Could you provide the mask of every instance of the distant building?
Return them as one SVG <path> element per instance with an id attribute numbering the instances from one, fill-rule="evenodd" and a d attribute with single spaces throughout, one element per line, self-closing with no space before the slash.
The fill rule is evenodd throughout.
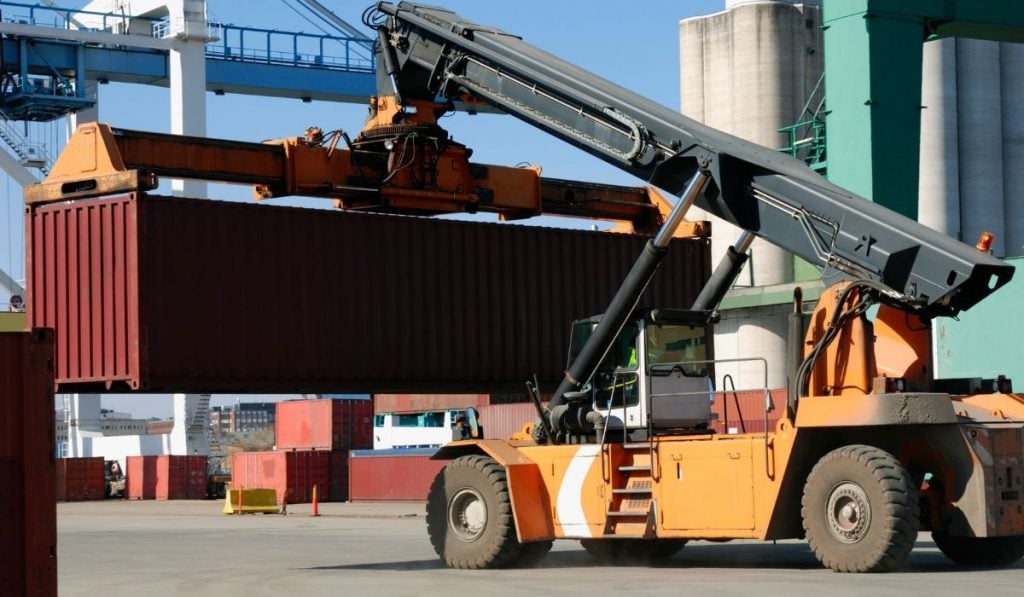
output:
<path id="1" fill-rule="evenodd" d="M 232 419 L 233 409 L 230 407 L 212 406 L 210 414 L 210 420 L 209 422 L 212 436 L 218 434 L 221 436 L 232 433 Z"/>
<path id="2" fill-rule="evenodd" d="M 276 417 L 276 402 L 240 402 L 230 406 L 211 406 L 209 422 L 211 434 L 215 436 L 239 433 L 248 433 L 258 431 L 274 429 Z"/>
<path id="3" fill-rule="evenodd" d="M 108 409 L 100 409 L 99 432 L 104 436 L 108 437 L 146 434 L 148 421 L 143 419 L 135 419 L 128 413 L 121 413 Z M 59 446 L 68 442 L 68 426 L 64 410 L 55 410 L 55 418 L 56 440 Z"/>

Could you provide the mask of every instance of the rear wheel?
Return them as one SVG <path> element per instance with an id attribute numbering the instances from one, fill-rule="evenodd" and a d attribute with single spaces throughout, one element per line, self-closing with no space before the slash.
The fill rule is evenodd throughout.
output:
<path id="1" fill-rule="evenodd" d="M 517 539 L 505 469 L 488 456 L 472 455 L 458 458 L 448 463 L 436 477 L 429 491 L 426 516 L 429 538 L 436 552 L 450 568 L 481 569 L 536 565 L 551 549 L 551 540 L 522 544 Z"/>
<path id="2" fill-rule="evenodd" d="M 933 532 L 932 536 L 939 550 L 951 560 L 962 565 L 985 567 L 1001 567 L 1011 565 L 1024 557 L 1024 536 L 1010 536 L 981 538 L 965 537 L 951 537 L 940 532 Z"/>
<path id="3" fill-rule="evenodd" d="M 877 448 L 861 445 L 851 445 L 831 451 L 817 463 L 806 481 L 802 503 L 803 526 L 811 549 L 822 564 L 838 572 L 882 572 L 898 569 L 904 562 L 912 549 L 919 525 L 919 508 L 916 489 L 906 469 L 890 454 Z"/>
<path id="4" fill-rule="evenodd" d="M 581 546 L 589 553 L 596 558 L 614 565 L 650 565 L 671 557 L 680 551 L 688 541 L 684 539 L 608 539 L 604 540 L 588 539 L 580 539 Z"/>

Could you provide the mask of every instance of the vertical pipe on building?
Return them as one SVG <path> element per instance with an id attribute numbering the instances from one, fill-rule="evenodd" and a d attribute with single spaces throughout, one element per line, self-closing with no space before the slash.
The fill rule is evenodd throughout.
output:
<path id="1" fill-rule="evenodd" d="M 920 153 L 919 222 L 955 238 L 960 235 L 960 215 L 957 120 L 957 39 L 943 39 L 926 43 L 923 48 L 921 134 Z"/>
<path id="2" fill-rule="evenodd" d="M 1004 256 L 1004 225 L 1001 97 L 1000 84 L 1000 50 L 998 42 L 963 39 L 957 42 L 957 79 L 960 186 L 961 240 L 972 245 L 983 231 L 995 234 L 992 250 L 996 256 Z"/>
<path id="3" fill-rule="evenodd" d="M 1001 70 L 1002 126 L 1003 181 L 1005 222 L 1004 231 L 1004 251 L 1007 256 L 1024 256 L 1024 98 L 1024 44 L 1016 43 L 1002 43 L 1000 49 Z"/>

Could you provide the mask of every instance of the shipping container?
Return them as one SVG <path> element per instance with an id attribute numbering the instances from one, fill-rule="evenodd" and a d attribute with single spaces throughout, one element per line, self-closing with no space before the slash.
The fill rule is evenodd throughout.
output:
<path id="1" fill-rule="evenodd" d="M 490 400 L 490 394 L 373 394 L 374 412 L 378 414 L 389 413 L 416 413 L 446 410 L 463 410 L 468 407 L 479 407 L 488 404 Z"/>
<path id="2" fill-rule="evenodd" d="M 513 225 L 356 213 L 132 194 L 122 197 L 68 202 L 30 208 L 27 216 L 28 306 L 30 325 L 57 329 L 56 375 L 61 391 L 122 390 L 193 392 L 489 392 L 518 391 L 536 373 L 542 383 L 557 384 L 564 370 L 571 321 L 603 312 L 647 240 L 631 235 Z M 667 307 L 689 307 L 711 271 L 708 240 L 676 240 L 641 303 Z"/>
<path id="3" fill-rule="evenodd" d="M 48 330 L 34 330 L 29 333 L 0 333 L 0 555 L 0 591 L 5 595 L 57 596 L 56 530 L 56 469 L 53 458 L 55 442 L 53 387 L 53 333 Z"/>
<path id="4" fill-rule="evenodd" d="M 325 451 L 270 451 L 268 452 L 238 452 L 232 455 L 232 476 L 231 487 L 235 489 L 276 489 L 278 503 L 308 503 L 312 501 L 313 486 L 317 486 L 318 500 L 327 501 L 332 499 L 330 491 L 330 474 L 331 452 Z"/>
<path id="5" fill-rule="evenodd" d="M 766 418 L 768 431 L 773 430 L 779 419 L 785 415 L 787 400 L 787 389 L 769 389 L 769 398 L 773 408 L 766 413 L 765 394 L 762 390 L 718 391 L 711 412 L 719 416 L 710 426 L 718 433 L 760 433 L 766 431 Z"/>
<path id="6" fill-rule="evenodd" d="M 349 501 L 349 450 L 335 450 L 330 453 L 329 487 L 330 491 L 326 500 L 337 502 Z"/>
<path id="7" fill-rule="evenodd" d="M 56 500 L 61 501 L 78 501 L 101 500 L 106 497 L 106 486 L 104 460 L 102 457 L 79 457 L 75 458 L 57 458 L 56 493 Z"/>
<path id="8" fill-rule="evenodd" d="M 478 413 L 478 421 L 483 430 L 485 439 L 510 439 L 512 434 L 520 431 L 525 423 L 536 421 L 539 417 L 533 401 L 526 403 L 495 404 L 480 406 Z"/>
<path id="9" fill-rule="evenodd" d="M 349 466 L 349 499 L 354 502 L 359 501 L 425 501 L 432 481 L 447 461 L 430 459 L 437 449 L 406 449 L 404 450 L 355 450 L 350 453 Z"/>
<path id="10" fill-rule="evenodd" d="M 276 446 L 278 450 L 321 450 L 364 449 L 373 448 L 373 400 L 320 400 L 299 400 L 278 402 L 276 408 L 275 430 Z"/>
<path id="11" fill-rule="evenodd" d="M 127 499 L 202 499 L 206 497 L 208 473 L 208 460 L 206 456 L 161 455 L 157 456 L 128 456 L 125 493 Z"/>

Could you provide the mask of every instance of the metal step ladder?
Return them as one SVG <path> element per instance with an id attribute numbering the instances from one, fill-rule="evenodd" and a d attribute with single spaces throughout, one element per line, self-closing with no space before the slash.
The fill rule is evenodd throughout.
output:
<path id="1" fill-rule="evenodd" d="M 653 496 L 654 472 L 654 446 L 650 441 L 618 444 L 623 456 L 621 464 L 612 468 L 610 482 L 612 490 L 606 513 L 606 521 L 604 538 L 647 537 L 653 532 L 655 517 L 655 502 Z M 606 444 L 606 457 L 610 457 L 616 450 L 610 444 Z"/>

